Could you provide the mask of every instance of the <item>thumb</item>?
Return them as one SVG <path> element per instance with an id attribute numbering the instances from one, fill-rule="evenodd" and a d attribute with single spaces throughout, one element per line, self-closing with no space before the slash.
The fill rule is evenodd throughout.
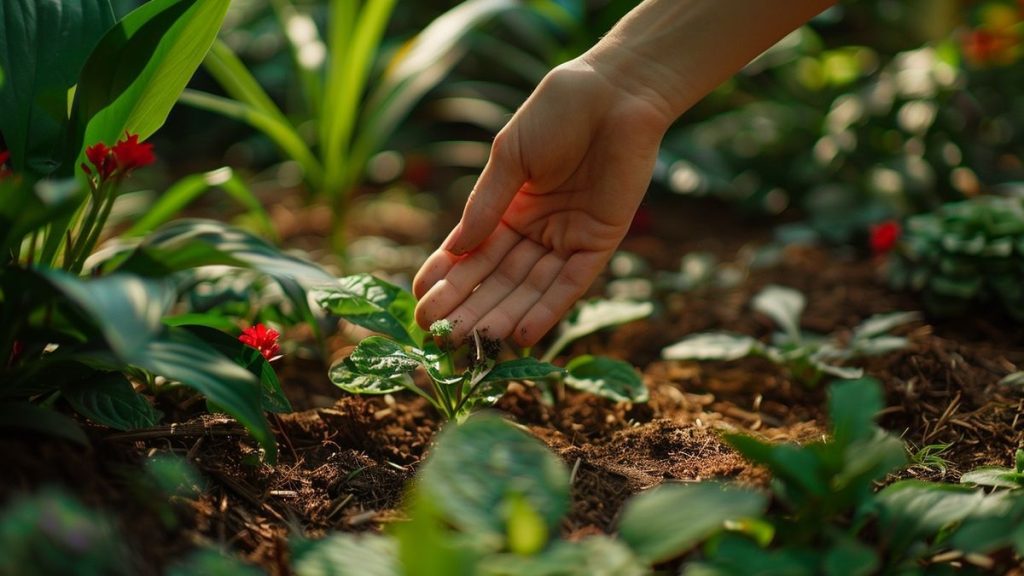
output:
<path id="1" fill-rule="evenodd" d="M 523 166 L 521 153 L 515 138 L 506 129 L 499 132 L 494 141 L 488 161 L 468 198 L 460 222 L 448 237 L 443 246 L 445 250 L 458 256 L 474 249 L 490 236 L 497 227 L 513 198 L 526 182 L 526 172 Z"/>

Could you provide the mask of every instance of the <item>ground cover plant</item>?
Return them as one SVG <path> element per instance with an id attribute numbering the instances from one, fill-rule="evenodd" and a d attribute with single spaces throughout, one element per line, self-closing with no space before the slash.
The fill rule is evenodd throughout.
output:
<path id="1" fill-rule="evenodd" d="M 652 189 L 608 270 L 552 333 L 529 351 L 490 341 L 485 330 L 453 343 L 448 323 L 417 327 L 407 287 L 423 256 L 438 246 L 457 219 L 491 136 L 548 68 L 584 49 L 633 3 L 568 1 L 421 3 L 260 0 L 6 0 L 0 4 L 0 447 L 6 466 L 0 486 L 0 574 L 688 574 L 1018 574 L 1024 553 L 1022 477 L 1024 329 L 1013 317 L 1018 252 L 1022 14 L 1017 0 L 907 4 L 882 0 L 843 2 L 771 50 L 689 112 L 667 135 Z M 353 182 L 374 195 L 347 215 L 350 239 L 373 233 L 402 258 L 363 249 L 357 265 L 331 254 L 333 202 L 343 202 Z M 259 127 L 175 105 L 181 93 Z M 669 350 L 694 358 L 719 354 L 728 362 L 671 360 Z M 919 283 L 888 284 L 900 272 Z"/>

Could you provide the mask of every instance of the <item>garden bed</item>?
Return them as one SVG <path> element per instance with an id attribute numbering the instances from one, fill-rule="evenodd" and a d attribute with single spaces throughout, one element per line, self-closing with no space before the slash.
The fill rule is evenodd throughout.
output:
<path id="1" fill-rule="evenodd" d="M 10 462 L 0 499 L 46 484 L 60 484 L 88 504 L 115 514 L 141 574 L 157 574 L 188 550 L 210 543 L 227 547 L 274 574 L 287 573 L 290 535 L 322 536 L 331 530 L 377 531 L 402 518 L 400 507 L 406 490 L 442 422 L 427 402 L 410 394 L 381 397 L 351 397 L 328 382 L 324 361 L 289 355 L 274 365 L 295 412 L 271 418 L 281 452 L 276 466 L 260 465 L 255 445 L 236 422 L 164 398 L 167 426 L 125 433 L 87 426 L 93 448 L 89 451 L 55 440 L 6 434 L 0 442 Z M 787 285 L 805 293 L 808 304 L 801 327 L 821 334 L 847 330 L 874 313 L 917 309 L 916 299 L 887 289 L 879 274 L 881 262 L 862 255 L 831 253 L 823 248 L 789 247 L 771 267 L 741 268 L 741 280 L 729 288 L 707 288 L 667 295 L 657 315 L 577 342 L 573 353 L 597 353 L 626 360 L 641 369 L 651 400 L 645 404 L 616 404 L 592 395 L 569 391 L 553 406 L 544 404 L 533 387 L 514 383 L 496 408 L 548 444 L 572 471 L 573 501 L 562 531 L 570 539 L 611 530 L 627 496 L 667 480 L 726 478 L 753 485 L 766 485 L 768 473 L 747 463 L 720 438 L 721 431 L 743 432 L 773 441 L 813 441 L 826 434 L 825 388 L 804 389 L 764 359 L 699 363 L 659 360 L 660 349 L 693 332 L 723 329 L 765 339 L 772 325 L 747 307 L 751 297 L 767 284 Z M 887 407 L 880 424 L 905 440 L 912 451 L 948 444 L 936 461 L 921 451 L 898 476 L 957 482 L 962 473 L 982 465 L 1006 465 L 1024 438 L 1023 393 L 997 382 L 1024 364 L 1024 330 L 995 313 L 954 321 L 929 319 L 900 328 L 911 348 L 854 363 L 885 385 Z M 656 269 L 676 269 L 682 254 L 697 250 L 713 252 L 723 263 L 738 262 L 741 252 L 767 243 L 772 233 L 762 224 L 750 224 L 717 204 L 659 197 L 651 200 L 649 229 L 630 236 L 623 247 L 646 258 Z M 170 451 L 187 457 L 203 475 L 205 486 L 199 497 L 172 498 L 174 522 L 134 486 L 144 456 Z M 331 340 L 335 355 L 351 344 L 342 333 Z"/>

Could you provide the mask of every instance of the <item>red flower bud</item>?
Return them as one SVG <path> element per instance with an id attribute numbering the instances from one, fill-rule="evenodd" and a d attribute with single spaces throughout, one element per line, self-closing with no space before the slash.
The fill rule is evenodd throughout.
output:
<path id="1" fill-rule="evenodd" d="M 0 180 L 1 180 L 10 175 L 11 171 L 4 166 L 10 158 L 10 152 L 5 150 L 6 151 L 0 151 Z"/>
<path id="2" fill-rule="evenodd" d="M 138 143 L 138 134 L 130 135 L 126 134 L 126 138 L 115 144 L 112 151 L 117 163 L 118 168 L 125 172 L 133 170 L 136 168 L 148 165 L 155 161 L 155 157 L 152 151 L 153 147 L 151 143 Z"/>
<path id="3" fill-rule="evenodd" d="M 887 253 L 893 249 L 901 234 L 901 229 L 900 225 L 897 221 L 891 220 L 872 225 L 870 229 L 869 234 L 869 241 L 872 252 L 877 255 L 882 255 Z"/>
<path id="4" fill-rule="evenodd" d="M 247 345 L 257 349 L 268 361 L 276 360 L 279 356 L 280 347 L 278 341 L 280 334 L 276 331 L 272 329 L 268 329 L 265 325 L 259 323 L 254 326 L 245 329 L 239 337 L 240 341 Z"/>

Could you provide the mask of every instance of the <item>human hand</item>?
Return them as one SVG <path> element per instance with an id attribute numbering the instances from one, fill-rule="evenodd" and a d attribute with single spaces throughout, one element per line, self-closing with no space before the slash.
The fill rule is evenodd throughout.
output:
<path id="1" fill-rule="evenodd" d="M 461 220 L 440 248 L 427 259 L 414 280 L 413 289 L 419 301 L 415 318 L 422 327 L 444 317 L 454 322 L 453 341 L 460 341 L 475 329 L 491 338 L 503 339 L 511 335 L 518 345 L 531 346 L 553 327 L 597 277 L 625 235 L 649 183 L 662 136 L 673 118 L 654 96 L 630 92 L 580 58 L 550 72 L 495 139 L 488 162 L 468 200 Z"/>

